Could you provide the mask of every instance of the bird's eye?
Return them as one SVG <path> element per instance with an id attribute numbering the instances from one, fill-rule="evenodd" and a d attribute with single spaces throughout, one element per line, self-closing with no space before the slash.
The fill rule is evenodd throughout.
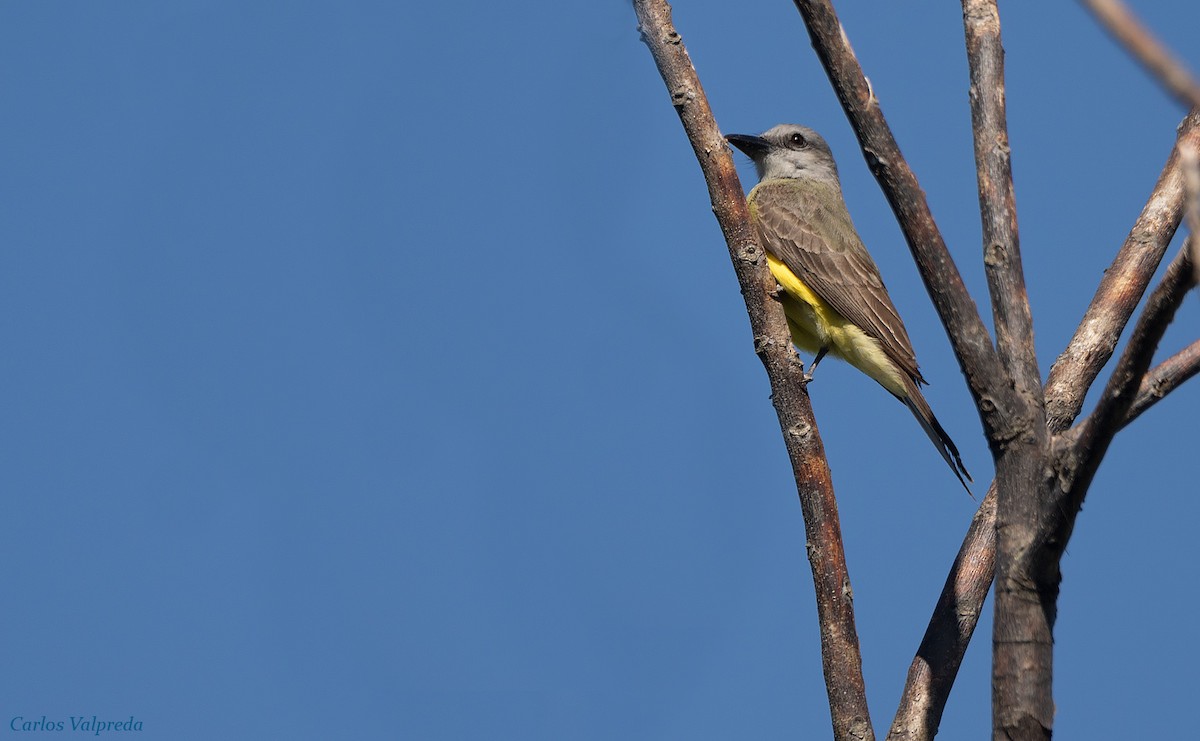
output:
<path id="1" fill-rule="evenodd" d="M 808 141 L 801 133 L 793 133 L 789 138 L 790 144 L 797 148 L 804 148 L 808 146 Z"/>

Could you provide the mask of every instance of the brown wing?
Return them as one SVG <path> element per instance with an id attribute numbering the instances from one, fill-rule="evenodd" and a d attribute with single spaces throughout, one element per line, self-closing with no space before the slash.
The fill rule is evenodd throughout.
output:
<path id="1" fill-rule="evenodd" d="M 878 341 L 886 354 L 911 377 L 922 382 L 912 346 L 902 321 L 889 296 L 876 266 L 853 227 L 839 190 L 830 184 L 789 179 L 761 183 L 752 194 L 755 226 L 765 249 L 782 262 L 814 292 L 846 319 Z"/>

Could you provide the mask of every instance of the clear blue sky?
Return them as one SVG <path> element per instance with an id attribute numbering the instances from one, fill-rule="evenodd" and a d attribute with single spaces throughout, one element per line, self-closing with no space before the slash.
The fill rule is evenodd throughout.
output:
<path id="1" fill-rule="evenodd" d="M 696 164 L 627 3 L 8 2 L 0 6 L 0 523 L 0 739 L 14 717 L 140 719 L 143 739 L 753 739 L 829 737 L 813 599 L 797 498 L 733 273 Z M 1056 658 L 1057 738 L 1171 737 L 1197 692 L 1195 430 L 1200 384 L 1191 384 L 1122 433 L 1096 479 L 1065 561 Z M 1068 1 L 1004 6 L 1010 114 L 1024 254 L 1043 371 L 1062 348 L 1155 180 L 1183 114 Z M 885 733 L 909 662 L 974 507 L 903 407 L 848 366 L 828 361 L 811 390 L 840 500 L 875 727 Z M 676 18 L 725 132 L 756 132 L 786 120 L 822 130 L 839 158 L 850 209 L 906 321 L 930 386 L 929 399 L 984 489 L 991 465 L 967 391 L 896 226 L 865 166 L 790 2 L 677 3 Z M 960 17 L 955 5 L 840 3 L 848 33 L 974 294 L 986 312 Z M 968 656 L 943 723 L 943 738 L 985 737 L 989 727 L 989 613 Z M 1181 1 L 1137 4 L 1197 71 L 1200 7 Z M 1197 301 L 1190 296 L 1164 345 L 1171 352 L 1197 336 Z"/>

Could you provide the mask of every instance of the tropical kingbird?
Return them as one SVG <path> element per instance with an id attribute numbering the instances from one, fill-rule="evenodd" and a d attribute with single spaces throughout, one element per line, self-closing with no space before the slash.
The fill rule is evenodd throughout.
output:
<path id="1" fill-rule="evenodd" d="M 885 288 L 878 269 L 856 232 L 844 201 L 834 158 L 827 143 L 813 129 L 784 123 L 756 136 L 731 134 L 725 138 L 752 159 L 760 179 L 748 196 L 749 212 L 759 243 L 766 250 L 771 271 L 782 289 L 780 296 L 794 343 L 801 349 L 816 354 L 807 374 L 808 379 L 826 353 L 845 360 L 882 385 L 910 409 L 965 489 L 970 478 L 956 447 L 937 420 L 918 385 L 927 383 L 921 375 L 907 331 Z"/>

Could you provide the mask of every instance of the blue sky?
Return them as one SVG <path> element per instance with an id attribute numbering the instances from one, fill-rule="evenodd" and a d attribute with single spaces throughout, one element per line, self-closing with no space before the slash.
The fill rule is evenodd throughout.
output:
<path id="1" fill-rule="evenodd" d="M 143 720 L 142 738 L 696 739 L 828 737 L 829 729 L 799 505 L 736 283 L 695 162 L 627 3 L 179 2 L 0 4 L 0 375 L 0 564 L 0 738 L 14 718 Z M 1192 383 L 1123 432 L 1098 474 L 1065 560 L 1056 654 L 1057 735 L 1063 738 L 1167 737 L 1196 691 L 1197 504 L 1192 466 L 1198 385 Z M 1007 4 L 1004 11 L 1009 107 L 1022 241 L 1043 372 L 1061 349 L 1155 181 L 1183 113 L 1071 3 Z M 839 495 L 875 728 L 886 732 L 907 667 L 974 507 L 901 404 L 847 366 L 829 361 L 810 390 Z M 839 158 L 848 203 L 912 335 L 936 411 L 984 490 L 991 465 L 966 388 L 901 238 L 789 3 L 677 3 L 675 17 L 725 132 L 754 133 L 786 120 L 820 129 Z M 842 3 L 842 20 L 977 301 L 986 313 L 960 13 L 952 6 Z M 989 615 L 968 655 L 943 723 L 943 738 L 982 737 L 989 727 Z M 1196 4 L 1139 3 L 1146 18 L 1198 71 Z M 1196 337 L 1196 299 L 1190 296 L 1163 345 L 1172 352 Z M 1153 649 L 1141 638 L 1153 613 Z"/>

